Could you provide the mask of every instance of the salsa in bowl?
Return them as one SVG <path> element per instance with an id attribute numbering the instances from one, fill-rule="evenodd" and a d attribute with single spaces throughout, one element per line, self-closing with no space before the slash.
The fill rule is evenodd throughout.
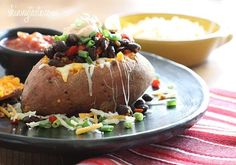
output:
<path id="1" fill-rule="evenodd" d="M 5 74 L 12 74 L 19 77 L 23 80 L 25 79 L 32 68 L 44 55 L 44 51 L 52 42 L 52 36 L 57 35 L 63 34 L 59 31 L 51 29 L 35 27 L 20 27 L 18 28 L 10 29 L 0 32 L 0 63 L 5 70 Z"/>

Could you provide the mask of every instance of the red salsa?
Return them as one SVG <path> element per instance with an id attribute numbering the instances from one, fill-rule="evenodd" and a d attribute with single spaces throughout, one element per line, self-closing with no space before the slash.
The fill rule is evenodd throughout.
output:
<path id="1" fill-rule="evenodd" d="M 35 32 L 31 34 L 23 32 L 17 32 L 17 38 L 9 38 L 4 41 L 4 45 L 12 49 L 23 51 L 27 52 L 32 53 L 42 52 L 47 48 L 53 43 L 53 39 L 52 36 L 46 35 L 42 35 L 41 33 L 37 32 Z"/>

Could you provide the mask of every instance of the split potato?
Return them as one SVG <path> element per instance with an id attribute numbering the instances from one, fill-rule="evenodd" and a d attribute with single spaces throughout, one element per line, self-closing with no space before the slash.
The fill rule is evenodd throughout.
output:
<path id="1" fill-rule="evenodd" d="M 142 95 L 149 86 L 154 78 L 154 69 L 148 60 L 137 52 L 133 59 L 127 57 L 123 60 L 109 59 L 105 62 L 95 66 L 79 63 L 74 63 L 61 67 L 57 67 L 48 65 L 45 59 L 40 60 L 33 68 L 26 81 L 22 95 L 22 108 L 24 112 L 33 111 L 37 111 L 37 114 L 43 115 L 54 114 L 58 113 L 71 115 L 76 113 L 89 112 L 91 108 L 101 109 L 105 112 L 116 112 L 116 105 L 130 105 Z"/>

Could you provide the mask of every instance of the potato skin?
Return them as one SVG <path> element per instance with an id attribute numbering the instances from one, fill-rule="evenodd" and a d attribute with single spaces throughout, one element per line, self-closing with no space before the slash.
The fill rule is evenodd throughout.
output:
<path id="1" fill-rule="evenodd" d="M 55 67 L 47 65 L 39 69 L 39 66 L 43 63 L 40 60 L 33 68 L 26 81 L 22 95 L 22 108 L 24 112 L 31 111 L 37 111 L 37 114 L 44 115 L 62 113 L 70 115 L 83 112 L 90 112 L 91 107 L 107 112 L 109 111 L 114 112 L 117 104 L 126 104 L 125 98 L 128 104 L 131 104 L 141 96 L 148 87 L 154 78 L 154 69 L 146 58 L 137 53 L 135 60 L 128 59 L 124 62 L 112 61 L 110 67 L 101 68 L 98 66 L 95 67 L 92 77 L 92 95 L 90 97 L 88 79 L 85 70 L 83 69 L 76 73 L 69 73 L 67 82 L 63 81 L 62 77 Z M 128 90 L 130 94 L 128 95 Z"/>

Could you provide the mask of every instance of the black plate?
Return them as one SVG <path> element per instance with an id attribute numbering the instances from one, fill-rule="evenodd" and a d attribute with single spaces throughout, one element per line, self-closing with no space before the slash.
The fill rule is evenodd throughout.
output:
<path id="1" fill-rule="evenodd" d="M 15 126 L 11 125 L 7 119 L 0 119 L 0 145 L 16 150 L 33 151 L 49 151 L 55 153 L 76 153 L 81 156 L 89 153 L 90 155 L 94 154 L 98 154 L 115 151 L 124 148 L 146 143 L 158 142 L 169 139 L 177 134 L 181 133 L 186 129 L 192 126 L 203 114 L 207 108 L 208 100 L 208 90 L 205 84 L 199 76 L 189 69 L 183 66 L 155 55 L 143 52 L 145 56 L 153 65 L 161 78 L 161 83 L 171 83 L 175 84 L 178 96 L 177 99 L 177 107 L 173 109 L 166 109 L 165 106 L 153 106 L 151 109 L 152 113 L 147 114 L 143 122 L 136 123 L 134 129 L 124 129 L 121 122 L 118 126 L 116 126 L 113 132 L 102 135 L 97 133 L 90 133 L 78 136 L 77 137 L 74 133 L 63 128 L 53 129 L 32 129 L 30 130 L 22 124 Z"/>

